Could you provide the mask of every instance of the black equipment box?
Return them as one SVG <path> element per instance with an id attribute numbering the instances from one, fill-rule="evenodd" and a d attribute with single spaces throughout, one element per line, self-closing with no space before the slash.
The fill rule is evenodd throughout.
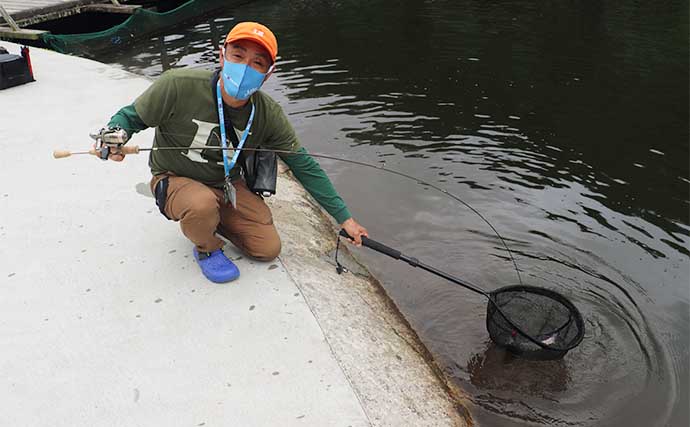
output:
<path id="1" fill-rule="evenodd" d="M 34 81 L 33 72 L 31 67 L 31 63 L 29 55 L 29 51 L 27 47 L 23 47 L 20 55 L 9 54 L 5 49 L 0 48 L 0 90 Z"/>

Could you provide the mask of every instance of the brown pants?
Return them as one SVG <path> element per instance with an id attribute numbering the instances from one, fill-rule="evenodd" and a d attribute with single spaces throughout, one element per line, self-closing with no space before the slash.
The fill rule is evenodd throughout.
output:
<path id="1" fill-rule="evenodd" d="M 167 195 L 164 210 L 165 215 L 171 220 L 179 221 L 183 234 L 194 243 L 199 251 L 211 252 L 223 247 L 224 242 L 213 233 L 218 232 L 229 240 L 247 255 L 258 260 L 267 261 L 277 257 L 281 249 L 280 238 L 275 228 L 270 210 L 261 197 L 251 192 L 242 180 L 232 182 L 236 189 L 237 210 L 223 201 L 223 191 L 188 178 L 171 175 L 155 175 L 150 182 L 151 189 L 154 194 L 156 186 L 163 178 L 168 177 Z"/>

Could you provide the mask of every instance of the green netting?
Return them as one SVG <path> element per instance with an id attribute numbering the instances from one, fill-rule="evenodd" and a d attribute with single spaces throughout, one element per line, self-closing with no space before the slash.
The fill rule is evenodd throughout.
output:
<path id="1" fill-rule="evenodd" d="M 63 53 L 75 53 L 82 54 L 120 46 L 130 43 L 143 36 L 159 33 L 175 26 L 182 22 L 195 20 L 217 9 L 230 7 L 246 2 L 246 0 L 191 0 L 168 12 L 159 13 L 144 9 L 137 9 L 127 20 L 120 24 L 103 31 L 79 34 L 66 34 L 62 35 L 46 34 L 42 36 L 42 40 L 54 50 Z"/>

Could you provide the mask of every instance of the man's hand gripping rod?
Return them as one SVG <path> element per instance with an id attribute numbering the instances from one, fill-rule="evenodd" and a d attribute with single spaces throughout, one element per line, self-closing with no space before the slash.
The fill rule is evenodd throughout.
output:
<path id="1" fill-rule="evenodd" d="M 127 133 L 124 129 L 116 128 L 103 128 L 97 133 L 90 134 L 90 137 L 96 141 L 93 147 L 88 151 L 73 152 L 65 150 L 54 150 L 53 157 L 57 159 L 68 157 L 72 155 L 83 154 L 90 154 L 98 157 L 103 160 L 107 160 L 111 154 L 120 154 L 124 155 L 131 154 L 137 154 L 142 150 L 137 146 L 124 146 L 128 139 Z"/>

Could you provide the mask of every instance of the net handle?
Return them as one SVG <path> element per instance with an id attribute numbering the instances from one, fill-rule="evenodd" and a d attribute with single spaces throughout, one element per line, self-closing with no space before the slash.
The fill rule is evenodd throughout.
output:
<path id="1" fill-rule="evenodd" d="M 363 246 L 367 247 L 397 260 L 403 261 L 414 267 L 418 267 L 433 274 L 443 278 L 461 286 L 474 292 L 485 296 L 491 300 L 491 296 L 484 290 L 476 286 L 435 268 L 427 265 L 421 262 L 416 258 L 407 256 L 400 251 L 365 236 L 361 236 Z M 342 236 L 351 240 L 355 240 L 342 228 L 339 233 Z"/>

